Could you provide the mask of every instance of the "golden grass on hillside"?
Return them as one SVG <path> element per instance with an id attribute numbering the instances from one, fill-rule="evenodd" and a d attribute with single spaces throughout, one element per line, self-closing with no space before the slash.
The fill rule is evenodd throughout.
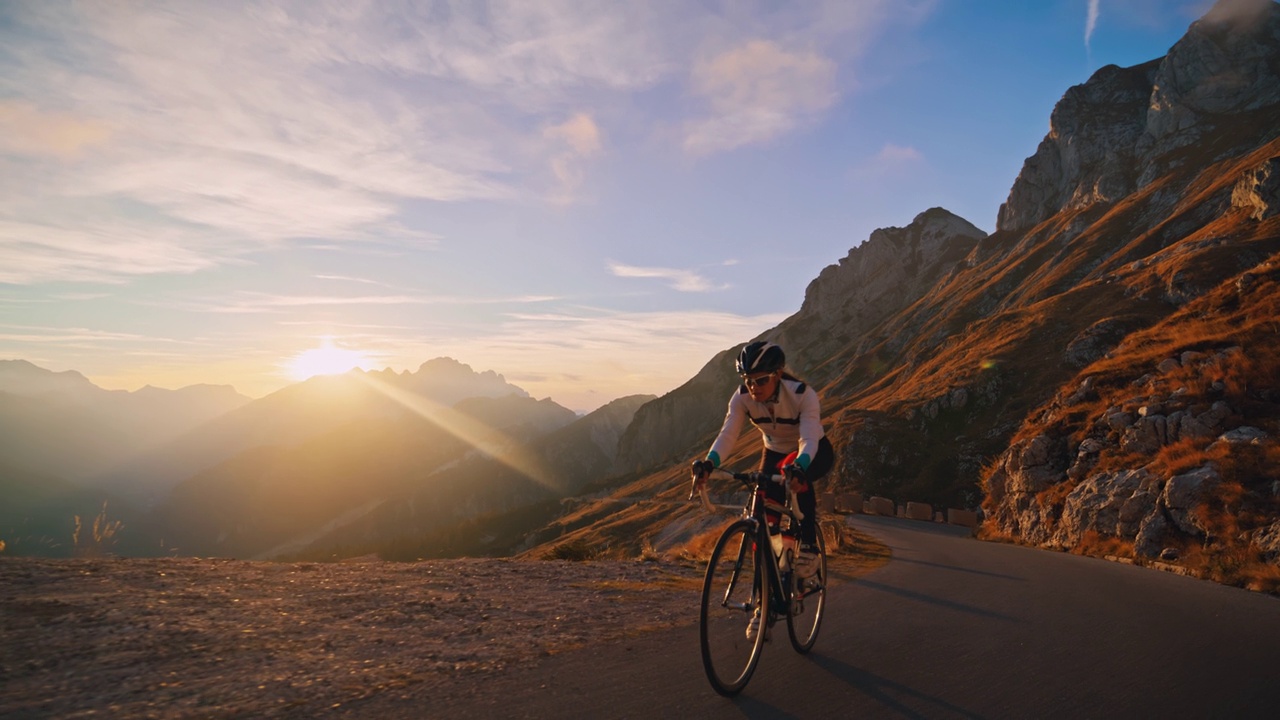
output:
<path id="1" fill-rule="evenodd" d="M 1076 483 L 1070 480 L 1051 485 L 1036 495 L 1036 501 L 1040 506 L 1054 517 L 1058 517 L 1062 514 L 1067 498 L 1076 487 Z"/>
<path id="2" fill-rule="evenodd" d="M 1250 540 L 1253 532 L 1280 518 L 1280 500 L 1274 491 L 1280 476 L 1280 275 L 1280 254 L 1272 253 L 1269 260 L 1248 273 L 1232 277 L 1151 327 L 1130 334 L 1113 352 L 1084 369 L 1049 401 L 1033 412 L 1013 437 L 1014 442 L 1045 433 L 1066 437 L 1068 454 L 1089 436 L 1105 442 L 1091 473 L 1108 472 L 1143 467 L 1164 480 L 1207 466 L 1215 469 L 1220 479 L 1201 500 L 1194 518 L 1205 534 L 1188 534 L 1171 530 L 1161 542 L 1179 552 L 1175 564 L 1218 582 L 1270 592 L 1280 591 L 1280 567 L 1266 563 Z M 1259 426 L 1267 435 L 1260 443 L 1227 443 L 1213 436 L 1178 438 L 1150 454 L 1121 450 L 1122 431 L 1111 430 L 1101 418 L 1113 406 L 1134 414 L 1144 404 L 1166 415 L 1179 411 L 1198 417 L 1221 400 L 1233 411 L 1222 427 Z M 1071 551 L 1084 555 L 1133 557 L 1132 540 L 1090 533 Z M 1067 480 L 1038 494 L 1037 499 L 1051 518 L 1059 515 L 1073 483 Z M 1174 263 L 1206 260 L 1208 255 L 1169 255 L 1167 273 L 1177 272 Z M 1085 377 L 1091 378 L 1093 395 L 1083 399 L 1072 397 Z M 984 483 L 999 469 L 999 459 L 983 467 Z M 1216 254 L 1213 262 L 1237 262 L 1238 254 Z M 1179 360 L 1178 367 L 1159 366 L 1169 358 Z M 1274 247 L 1274 238 L 1258 244 L 1259 249 Z M 984 537 L 998 540 L 997 533 L 984 529 Z"/>
<path id="3" fill-rule="evenodd" d="M 1093 530 L 1085 532 L 1077 545 L 1069 550 L 1073 554 L 1094 557 L 1115 557 L 1130 558 L 1134 557 L 1133 543 L 1113 536 L 1102 535 Z"/>

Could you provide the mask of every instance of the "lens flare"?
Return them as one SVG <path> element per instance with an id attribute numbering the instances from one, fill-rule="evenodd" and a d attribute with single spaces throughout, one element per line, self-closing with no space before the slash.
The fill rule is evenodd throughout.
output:
<path id="1" fill-rule="evenodd" d="M 524 444 L 516 441 L 497 430 L 455 409 L 432 401 L 422 396 L 396 387 L 367 374 L 356 374 L 356 378 L 380 393 L 471 446 L 474 450 L 549 489 L 558 491 L 563 489 L 546 468 L 542 459 L 529 452 Z"/>

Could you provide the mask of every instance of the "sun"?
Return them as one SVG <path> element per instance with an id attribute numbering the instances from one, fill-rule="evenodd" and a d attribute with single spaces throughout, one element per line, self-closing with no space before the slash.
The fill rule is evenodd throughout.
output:
<path id="1" fill-rule="evenodd" d="M 325 339 L 319 347 L 306 350 L 293 357 L 287 364 L 288 375 L 294 380 L 302 381 L 318 375 L 342 374 L 356 368 L 370 370 L 371 360 L 365 353 L 358 351 L 334 346 L 331 340 Z"/>

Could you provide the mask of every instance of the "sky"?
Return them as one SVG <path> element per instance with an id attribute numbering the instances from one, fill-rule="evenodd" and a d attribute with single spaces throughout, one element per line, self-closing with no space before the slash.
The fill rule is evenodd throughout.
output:
<path id="1" fill-rule="evenodd" d="M 1161 56 L 1211 4 L 1208 0 L 724 0 L 413 2 L 80 2 L 0 0 L 0 359 L 24 359 L 51 371 L 76 370 L 108 390 L 219 384 L 259 398 L 315 372 L 356 367 L 410 371 L 431 358 L 448 356 L 582 413 L 629 394 L 665 394 L 695 375 L 716 353 L 750 340 L 800 309 L 807 284 L 881 227 L 903 227 L 928 208 L 944 207 L 989 232 L 1022 165 L 1048 131 L 1050 111 L 1066 90 L 1109 63 L 1129 67 Z"/>

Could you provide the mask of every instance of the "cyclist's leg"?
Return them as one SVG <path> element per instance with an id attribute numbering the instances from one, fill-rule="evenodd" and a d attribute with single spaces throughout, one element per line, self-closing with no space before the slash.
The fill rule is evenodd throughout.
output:
<path id="1" fill-rule="evenodd" d="M 805 545 L 811 545 L 816 543 L 817 524 L 816 509 L 816 496 L 813 481 L 809 481 L 806 489 L 795 496 L 798 508 L 803 515 L 800 525 L 800 542 Z"/>
<path id="2" fill-rule="evenodd" d="M 815 457 L 806 473 L 807 489 L 797 495 L 797 503 L 804 517 L 801 523 L 801 542 L 806 545 L 816 544 L 817 522 L 816 483 L 829 473 L 834 465 L 834 450 L 829 440 L 824 436 L 819 443 L 818 449 Z"/>
<path id="3" fill-rule="evenodd" d="M 776 475 L 780 470 L 779 464 L 786 458 L 787 454 L 765 448 L 762 454 L 760 472 Z M 766 488 L 766 493 L 768 498 L 780 504 L 785 503 L 786 499 L 786 489 L 784 485 L 779 483 L 769 483 Z"/>

